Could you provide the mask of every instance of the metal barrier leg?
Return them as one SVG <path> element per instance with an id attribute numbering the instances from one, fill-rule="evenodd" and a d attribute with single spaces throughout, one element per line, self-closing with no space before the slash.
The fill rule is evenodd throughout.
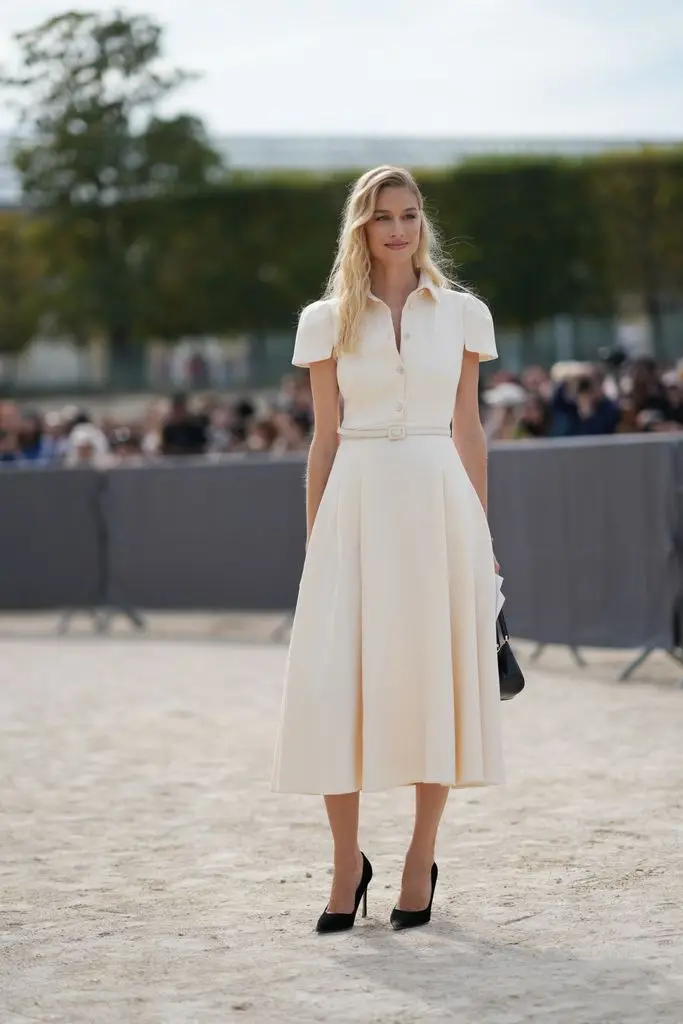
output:
<path id="1" fill-rule="evenodd" d="M 631 676 L 650 656 L 658 648 L 654 645 L 650 645 L 643 649 L 639 655 L 630 663 L 618 677 L 619 682 L 628 680 Z"/>
<path id="2" fill-rule="evenodd" d="M 659 647 L 655 645 L 650 645 L 643 649 L 636 659 L 628 665 L 619 677 L 619 681 L 625 681 L 642 665 L 649 656 L 657 650 L 662 650 L 674 661 L 679 665 L 683 665 L 683 653 L 679 653 L 675 648 L 668 649 Z"/>
<path id="3" fill-rule="evenodd" d="M 117 614 L 125 616 L 136 629 L 142 631 L 146 630 L 146 623 L 142 616 L 133 608 L 125 604 L 119 604 L 108 606 L 101 610 L 98 620 L 96 632 L 101 633 L 106 633 L 111 623 Z"/>
<path id="4" fill-rule="evenodd" d="M 146 626 L 145 620 L 136 609 L 118 594 L 114 597 L 112 589 L 109 543 L 109 527 L 107 515 L 107 497 L 108 473 L 104 471 L 99 474 L 99 485 L 93 513 L 97 524 L 99 562 L 99 577 L 98 594 L 93 608 L 75 609 L 67 609 L 61 614 L 56 630 L 59 635 L 64 635 L 68 632 L 72 620 L 77 613 L 82 612 L 90 616 L 93 621 L 93 631 L 98 634 L 107 633 L 112 622 L 117 614 L 125 617 L 138 630 L 144 630 Z"/>
<path id="5" fill-rule="evenodd" d="M 569 646 L 569 649 L 573 657 L 577 664 L 581 669 L 586 668 L 587 663 L 583 658 L 578 648 L 574 646 Z"/>
<path id="6" fill-rule="evenodd" d="M 537 661 L 541 653 L 546 645 L 539 642 L 531 653 L 529 657 L 530 662 L 534 662 Z"/>
<path id="7" fill-rule="evenodd" d="M 76 615 L 81 614 L 89 616 L 93 621 L 93 627 L 95 632 L 101 632 L 101 614 L 99 608 L 85 608 L 81 609 L 67 609 L 61 613 L 56 629 L 57 635 L 65 635 L 69 632 L 69 628 L 72 620 Z"/>
<path id="8" fill-rule="evenodd" d="M 268 639 L 272 642 L 281 642 L 286 638 L 287 630 L 291 628 L 295 614 L 291 611 L 275 628 Z"/>
<path id="9" fill-rule="evenodd" d="M 100 618 L 97 630 L 100 634 L 108 632 L 109 627 L 117 614 L 124 616 L 138 630 L 144 630 L 147 626 L 142 617 L 123 596 L 117 594 L 115 598 L 113 593 L 111 573 L 109 523 L 107 505 L 107 494 L 109 475 L 106 471 L 101 474 L 101 486 L 99 492 L 98 510 L 102 557 L 102 605 Z"/>
<path id="10" fill-rule="evenodd" d="M 578 648 L 571 645 L 567 645 L 567 649 L 571 652 L 573 658 L 578 666 L 583 669 L 588 665 L 583 658 Z M 536 662 L 547 645 L 542 643 L 538 643 L 528 658 L 532 662 Z"/>

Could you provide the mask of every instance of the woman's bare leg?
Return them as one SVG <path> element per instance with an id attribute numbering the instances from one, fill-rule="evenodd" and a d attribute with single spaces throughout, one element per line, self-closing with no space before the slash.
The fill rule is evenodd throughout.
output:
<path id="1" fill-rule="evenodd" d="M 424 909 L 428 905 L 431 892 L 431 870 L 435 857 L 436 840 L 439 826 L 449 794 L 449 787 L 433 784 L 421 783 L 416 785 L 416 808 L 413 835 L 407 852 L 403 871 L 401 891 L 397 907 L 402 910 L 415 911 Z"/>
<path id="2" fill-rule="evenodd" d="M 363 863 L 358 843 L 359 803 L 359 792 L 345 794 L 325 796 L 325 803 L 334 843 L 334 874 L 329 902 L 327 909 L 329 913 L 352 913 L 354 908 L 355 894 L 361 879 Z"/>

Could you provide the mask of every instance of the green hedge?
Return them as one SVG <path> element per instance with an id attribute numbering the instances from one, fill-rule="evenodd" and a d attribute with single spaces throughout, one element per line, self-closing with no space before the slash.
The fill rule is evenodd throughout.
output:
<path id="1" fill-rule="evenodd" d="M 476 161 L 448 171 L 416 173 L 457 275 L 486 298 L 500 322 L 523 328 L 556 313 L 610 314 L 623 291 L 675 296 L 683 293 L 683 149 L 585 160 L 547 159 Z M 289 176 L 288 180 L 264 178 L 232 182 L 230 187 L 183 198 L 144 203 L 124 212 L 131 232 L 146 235 L 149 245 L 146 319 L 154 330 L 167 335 L 194 328 L 247 330 L 278 329 L 290 325 L 300 307 L 320 294 L 331 265 L 341 210 L 349 183 L 348 176 L 325 179 Z"/>
<path id="2" fill-rule="evenodd" d="M 350 182 L 350 175 L 319 176 L 299 174 L 254 176 L 235 175 L 228 184 L 195 194 L 146 200 L 104 210 L 73 209 L 39 237 L 59 247 L 59 278 L 53 277 L 49 297 L 54 304 L 63 293 L 65 308 L 87 311 L 91 327 L 104 327 L 111 337 L 174 337 L 189 333 L 283 330 L 293 327 L 299 308 L 320 295 L 331 265 L 341 212 Z M 489 302 L 499 323 L 522 329 L 557 313 L 610 315 L 623 293 L 638 293 L 655 318 L 664 304 L 680 302 L 683 287 L 683 147 L 571 160 L 564 158 L 512 158 L 469 161 L 452 170 L 415 172 L 459 277 Z"/>

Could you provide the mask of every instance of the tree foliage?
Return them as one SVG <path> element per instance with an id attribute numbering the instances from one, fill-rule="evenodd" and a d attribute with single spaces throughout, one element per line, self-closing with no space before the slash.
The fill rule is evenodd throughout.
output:
<path id="1" fill-rule="evenodd" d="M 55 271 L 54 309 L 66 329 L 81 329 L 85 320 L 105 330 L 114 346 L 125 346 L 135 334 L 138 289 L 136 277 L 140 239 L 126 232 L 125 206 L 146 197 L 193 192 L 223 175 L 223 161 L 208 141 L 202 122 L 190 115 L 162 118 L 157 111 L 162 100 L 192 77 L 182 71 L 163 69 L 160 26 L 145 16 L 73 11 L 48 20 L 15 37 L 19 52 L 19 68 L 15 73 L 3 72 L 0 87 L 16 96 L 21 138 L 13 153 L 27 207 L 43 214 L 47 225 L 44 242 L 53 259 L 67 248 L 72 258 Z"/>
<path id="2" fill-rule="evenodd" d="M 38 238 L 39 228 L 17 213 L 9 211 L 0 214 L 0 351 L 19 351 L 40 326 L 42 314 L 47 304 L 45 292 L 48 286 L 47 269 L 42 254 L 42 246 Z"/>
<path id="3" fill-rule="evenodd" d="M 188 74 L 164 68 L 159 25 L 140 15 L 69 12 L 18 36 L 19 68 L 0 77 L 0 87 L 19 97 L 20 124 L 24 130 L 14 155 L 23 186 L 25 214 L 0 228 L 0 345 L 16 347 L 29 337 L 42 312 L 50 312 L 60 328 L 82 338 L 103 331 L 121 354 L 136 351 L 128 342 L 156 335 L 171 339 L 187 334 L 291 329 L 300 307 L 321 294 L 331 263 L 350 175 L 273 174 L 229 176 L 198 119 L 189 114 L 162 118 L 158 104 L 188 79 Z M 497 322 L 524 330 L 553 314 L 611 314 L 624 293 L 640 295 L 655 324 L 663 308 L 683 304 L 683 148 L 668 148 L 579 159 L 506 157 L 473 160 L 448 170 L 415 172 L 460 277 L 492 305 Z"/>

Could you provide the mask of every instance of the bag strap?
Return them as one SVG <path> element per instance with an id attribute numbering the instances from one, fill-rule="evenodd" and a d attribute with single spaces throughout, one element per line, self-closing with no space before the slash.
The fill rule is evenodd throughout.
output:
<path id="1" fill-rule="evenodd" d="M 502 609 L 501 610 L 498 615 L 497 624 L 498 628 L 502 636 L 501 642 L 497 644 L 498 652 L 509 640 L 509 635 L 505 618 Z"/>

